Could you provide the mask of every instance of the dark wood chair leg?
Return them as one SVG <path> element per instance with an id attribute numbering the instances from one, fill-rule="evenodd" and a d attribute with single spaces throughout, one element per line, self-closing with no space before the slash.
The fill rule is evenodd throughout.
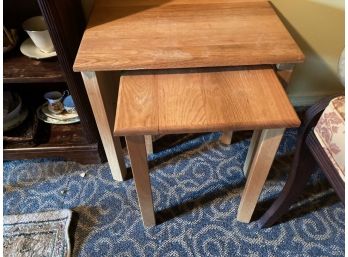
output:
<path id="1" fill-rule="evenodd" d="M 297 151 L 291 172 L 287 181 L 280 195 L 262 217 L 260 218 L 259 223 L 262 227 L 270 227 L 279 220 L 282 215 L 284 215 L 299 196 L 303 190 L 309 178 L 315 167 L 316 163 L 305 142 L 303 142 L 302 148 Z"/>
<path id="2" fill-rule="evenodd" d="M 336 95 L 334 96 L 326 97 L 308 109 L 304 115 L 302 124 L 299 130 L 295 154 L 292 168 L 287 181 L 280 195 L 260 219 L 259 223 L 261 227 L 269 227 L 279 220 L 282 215 L 287 212 L 291 205 L 301 193 L 305 186 L 316 164 L 316 162 L 306 143 L 306 138 L 319 119 L 323 111 L 329 103 Z"/>

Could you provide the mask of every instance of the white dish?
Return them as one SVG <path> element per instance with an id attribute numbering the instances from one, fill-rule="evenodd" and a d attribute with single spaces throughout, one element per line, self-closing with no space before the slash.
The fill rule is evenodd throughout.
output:
<path id="1" fill-rule="evenodd" d="M 51 39 L 49 33 L 47 25 L 43 16 L 36 16 L 30 18 L 23 22 L 22 26 L 36 46 L 37 47 L 44 52 L 50 53 L 54 51 L 54 47 Z"/>
<path id="2" fill-rule="evenodd" d="M 68 113 L 67 111 L 63 111 L 63 112 L 59 114 L 55 114 L 51 112 L 48 108 L 48 104 L 46 103 L 42 105 L 41 108 L 42 113 L 46 115 L 48 117 L 59 120 L 66 121 L 64 120 L 74 119 L 78 118 L 78 114 L 76 113 Z"/>
<path id="3" fill-rule="evenodd" d="M 44 59 L 53 57 L 57 55 L 55 51 L 48 53 L 43 52 L 38 49 L 30 38 L 28 38 L 22 43 L 20 47 L 20 52 L 21 50 L 22 54 L 31 58 L 38 59 Z"/>
<path id="4" fill-rule="evenodd" d="M 18 115 L 14 118 L 8 121 L 3 123 L 3 131 L 5 132 L 13 129 L 20 125 L 24 122 L 28 115 L 28 110 L 26 108 L 22 108 Z"/>
<path id="5" fill-rule="evenodd" d="M 37 113 L 37 117 L 41 120 L 46 123 L 59 125 L 63 125 L 76 123 L 80 122 L 80 121 L 79 117 L 74 118 L 65 120 L 60 120 L 49 117 L 42 112 L 42 106 L 40 106 L 39 108 L 38 106 L 36 113 Z"/>

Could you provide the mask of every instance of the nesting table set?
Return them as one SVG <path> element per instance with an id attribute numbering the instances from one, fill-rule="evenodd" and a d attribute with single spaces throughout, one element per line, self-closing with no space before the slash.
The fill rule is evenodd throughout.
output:
<path id="1" fill-rule="evenodd" d="M 237 216 L 238 221 L 249 222 L 274 158 L 285 128 L 300 126 L 300 122 L 286 94 L 281 82 L 289 80 L 294 64 L 304 61 L 303 54 L 278 17 L 269 2 L 260 0 L 256 1 L 224 0 L 137 0 L 114 1 L 110 0 L 100 0 L 95 3 L 74 64 L 74 70 L 81 72 L 114 180 L 122 181 L 125 174 L 125 167 L 119 137 L 125 135 L 138 197 L 139 204 L 145 226 L 155 225 L 155 218 L 144 136 L 149 135 L 223 131 L 225 140 L 231 137 L 232 131 L 243 130 L 254 130 L 244 167 L 247 180 L 242 196 Z"/>

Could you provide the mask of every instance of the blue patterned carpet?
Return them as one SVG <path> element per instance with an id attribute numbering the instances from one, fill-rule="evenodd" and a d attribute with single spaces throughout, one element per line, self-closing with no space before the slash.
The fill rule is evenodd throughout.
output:
<path id="1" fill-rule="evenodd" d="M 151 156 L 152 163 L 151 176 L 157 220 L 161 223 L 153 228 L 144 229 L 138 208 L 133 178 L 121 183 L 113 181 L 107 165 L 82 165 L 72 162 L 46 160 L 16 161 L 4 162 L 4 214 L 16 214 L 68 208 L 74 210 L 75 220 L 71 226 L 73 249 L 73 256 L 256 256 L 344 256 L 344 208 L 320 172 L 313 177 L 306 193 L 301 200 L 278 225 L 268 229 L 260 229 L 255 221 L 248 224 L 236 222 L 236 213 L 245 181 L 242 172 L 242 167 L 250 140 L 238 140 L 230 146 L 224 146 L 217 141 L 219 133 L 200 135 L 200 136 L 180 145 Z M 288 130 L 284 138 L 258 205 L 255 219 L 261 214 L 282 188 L 291 162 L 289 155 L 292 151 L 296 137 L 296 130 Z M 86 177 L 79 176 L 85 172 Z"/>

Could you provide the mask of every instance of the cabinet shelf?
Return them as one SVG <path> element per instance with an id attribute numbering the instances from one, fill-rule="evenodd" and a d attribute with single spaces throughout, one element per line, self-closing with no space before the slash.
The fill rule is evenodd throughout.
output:
<path id="1" fill-rule="evenodd" d="M 39 139 L 40 143 L 35 146 L 12 142 L 4 143 L 4 160 L 30 159 L 32 158 L 61 157 L 67 160 L 79 160 L 80 163 L 95 163 L 100 162 L 99 156 L 95 153 L 98 152 L 98 143 L 88 143 L 83 134 L 83 129 L 81 124 L 62 125 L 55 125 L 45 124 L 46 127 L 45 132 L 40 132 Z"/>
<path id="2" fill-rule="evenodd" d="M 40 121 L 34 135 L 30 134 L 31 130 L 30 124 L 23 123 L 22 126 L 5 133 L 7 137 L 4 142 L 3 155 L 5 160 L 14 160 L 53 157 L 58 157 L 82 163 L 99 163 L 105 160 L 101 142 L 83 82 L 80 74 L 73 72 L 72 67 L 82 36 L 85 26 L 85 21 L 82 7 L 79 1 L 63 0 L 56 1 L 44 0 L 25 1 L 21 0 L 4 1 L 4 23 L 8 29 L 17 29 L 19 39 L 19 43 L 15 49 L 3 55 L 3 90 L 12 90 L 22 97 L 23 105 L 29 110 L 30 114 L 35 114 L 36 108 L 44 102 L 43 94 L 49 91 L 62 91 L 68 89 L 74 99 L 81 122 L 79 124 L 65 125 L 56 125 L 46 124 Z M 59 57 L 37 60 L 29 58 L 20 52 L 19 45 L 28 35 L 21 29 L 23 20 L 40 15 L 44 16 L 50 35 Z"/>
<path id="3" fill-rule="evenodd" d="M 60 66 L 56 57 L 48 59 L 42 60 L 42 61 L 29 58 L 21 54 L 20 49 L 16 49 L 11 52 L 4 55 L 3 68 L 3 83 L 34 83 L 57 82 L 65 82 L 65 78 Z"/>

